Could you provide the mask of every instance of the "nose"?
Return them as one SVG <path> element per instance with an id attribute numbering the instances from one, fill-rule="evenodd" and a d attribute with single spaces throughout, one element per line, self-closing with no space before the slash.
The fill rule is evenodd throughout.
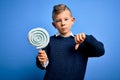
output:
<path id="1" fill-rule="evenodd" d="M 61 24 L 62 27 L 66 25 L 65 24 Z"/>
<path id="2" fill-rule="evenodd" d="M 65 21 L 63 20 L 62 19 L 61 26 L 65 26 Z"/>

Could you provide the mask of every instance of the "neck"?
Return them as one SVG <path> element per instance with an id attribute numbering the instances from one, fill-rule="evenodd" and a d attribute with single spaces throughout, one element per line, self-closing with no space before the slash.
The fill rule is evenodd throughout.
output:
<path id="1" fill-rule="evenodd" d="M 61 34 L 62 37 L 69 37 L 71 34 L 71 32 L 70 32 L 66 34 Z"/>

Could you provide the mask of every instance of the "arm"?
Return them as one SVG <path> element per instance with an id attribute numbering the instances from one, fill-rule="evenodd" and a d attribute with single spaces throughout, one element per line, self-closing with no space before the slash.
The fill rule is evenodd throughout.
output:
<path id="1" fill-rule="evenodd" d="M 97 40 L 91 35 L 86 35 L 86 39 L 84 40 L 82 50 L 85 54 L 86 55 L 89 57 L 98 57 L 104 55 L 105 52 L 103 43 Z"/>
<path id="2" fill-rule="evenodd" d="M 49 45 L 48 43 L 47 48 L 46 46 L 43 50 L 39 51 L 38 50 L 38 54 L 36 58 L 36 63 L 37 67 L 43 70 L 45 70 L 47 67 L 49 63 L 48 55 L 49 51 Z"/>
<path id="3" fill-rule="evenodd" d="M 43 70 L 47 69 L 41 64 L 41 63 L 38 58 L 38 55 L 36 58 L 36 63 L 37 67 Z"/>
<path id="4" fill-rule="evenodd" d="M 46 69 L 47 65 L 48 67 L 49 61 L 47 55 L 45 51 L 46 50 L 43 50 L 38 52 L 38 56 L 36 58 L 36 63 L 37 67 L 38 67 L 43 70 L 44 69 Z"/>

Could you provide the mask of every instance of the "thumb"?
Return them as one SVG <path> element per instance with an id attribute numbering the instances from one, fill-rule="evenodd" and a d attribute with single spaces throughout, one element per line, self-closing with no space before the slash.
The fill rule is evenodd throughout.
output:
<path id="1" fill-rule="evenodd" d="M 80 44 L 76 44 L 75 46 L 75 50 L 77 50 Z"/>

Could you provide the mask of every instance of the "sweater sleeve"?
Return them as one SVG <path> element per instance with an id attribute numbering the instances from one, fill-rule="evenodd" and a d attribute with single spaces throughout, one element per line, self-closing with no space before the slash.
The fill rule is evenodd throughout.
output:
<path id="1" fill-rule="evenodd" d="M 86 35 L 86 37 L 85 41 L 84 41 L 82 46 L 82 50 L 85 56 L 86 55 L 89 57 L 99 57 L 103 55 L 104 55 L 105 52 L 103 43 L 97 40 L 91 35 Z"/>
<path id="2" fill-rule="evenodd" d="M 49 61 L 48 62 L 46 67 L 43 66 L 40 62 L 40 61 L 39 61 L 38 56 L 36 57 L 36 64 L 38 68 L 40 68 L 41 70 L 45 70 L 46 69 L 49 63 Z M 48 53 L 49 53 L 49 43 L 48 46 L 44 48 L 43 50 L 45 50 L 48 57 Z M 48 59 L 49 60 L 49 59 Z"/>
<path id="3" fill-rule="evenodd" d="M 38 59 L 38 57 L 36 57 L 36 63 L 37 67 L 41 69 L 41 70 L 45 70 L 45 66 L 44 68 L 43 66 Z"/>

